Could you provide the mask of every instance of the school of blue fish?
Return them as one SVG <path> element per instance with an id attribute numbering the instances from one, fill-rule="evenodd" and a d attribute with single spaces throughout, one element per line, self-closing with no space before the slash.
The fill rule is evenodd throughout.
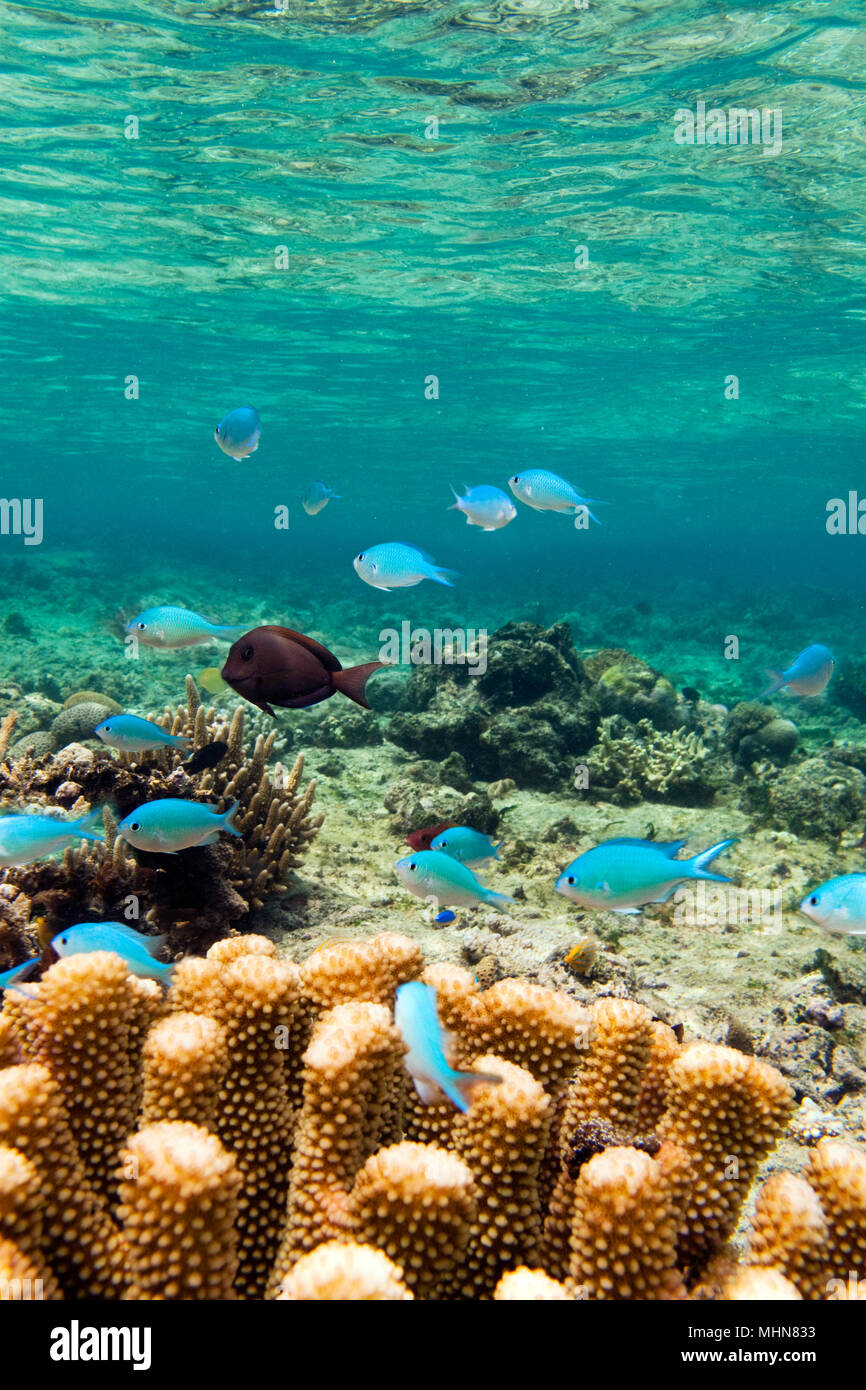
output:
<path id="1" fill-rule="evenodd" d="M 732 880 L 709 867 L 737 843 L 728 837 L 689 857 L 679 857 L 687 841 L 660 842 L 650 839 L 614 838 L 587 849 L 565 866 L 552 887 L 583 910 L 637 913 L 648 904 L 667 902 L 682 884 L 700 879 L 724 884 Z M 446 827 L 431 840 L 430 847 L 399 858 L 394 872 L 405 889 L 432 906 L 439 925 L 454 920 L 453 908 L 492 907 L 503 911 L 516 904 L 515 897 L 484 884 L 474 871 L 499 862 L 504 843 L 467 825 Z M 467 1110 L 475 1087 L 500 1081 L 495 1075 L 454 1071 L 448 1059 L 449 1043 L 439 1021 L 434 988 L 417 981 L 399 986 L 394 1017 L 408 1050 L 406 1063 L 420 1097 L 427 1102 L 446 1096 L 459 1110 Z M 215 804 L 180 798 L 162 798 L 141 804 L 121 821 L 117 830 L 137 851 L 172 856 L 242 834 L 234 824 L 239 802 L 221 813 Z M 61 852 L 82 840 L 101 841 L 102 806 L 74 820 L 51 813 L 13 813 L 0 816 L 0 867 L 22 866 Z M 87 922 L 74 924 L 55 936 L 50 945 L 58 957 L 102 951 L 114 951 L 133 974 L 170 985 L 173 966 L 156 958 L 167 940 L 116 922 Z M 168 605 L 145 609 L 125 625 L 126 640 L 159 649 L 174 650 L 212 642 L 240 642 L 248 625 L 219 623 L 184 608 Z M 389 540 L 364 549 L 352 562 L 358 575 L 367 585 L 385 592 L 430 581 L 450 587 L 458 575 L 414 544 Z M 866 936 L 866 873 L 848 873 L 812 889 L 799 906 L 802 913 L 827 932 Z M 583 495 L 573 483 L 545 469 L 530 469 L 507 479 L 513 497 L 529 508 L 571 516 L 577 530 L 599 522 L 591 508 L 600 502 Z M 769 683 L 759 699 L 784 691 L 806 699 L 819 697 L 834 674 L 835 658 L 824 644 L 812 644 L 782 668 L 765 672 Z M 104 720 L 92 732 L 108 747 L 131 756 L 165 746 L 188 751 L 190 739 L 172 735 L 138 714 L 123 711 Z M 514 521 L 519 511 L 505 492 L 492 484 L 476 484 L 455 495 L 452 507 L 483 533 L 500 530 Z M 214 441 L 229 458 L 243 462 L 258 449 L 262 431 L 258 411 L 248 405 L 230 411 L 215 428 Z M 302 498 L 304 512 L 313 517 L 341 496 L 321 480 L 312 480 Z M 0 974 L 0 990 L 37 990 L 25 988 L 41 964 L 35 956 Z M 226 687 L 217 670 L 204 672 L 209 690 Z M 290 634 L 328 656 L 327 650 L 296 634 Z M 286 628 L 262 628 L 262 632 L 288 633 Z M 326 697 L 320 692 L 300 704 Z"/>

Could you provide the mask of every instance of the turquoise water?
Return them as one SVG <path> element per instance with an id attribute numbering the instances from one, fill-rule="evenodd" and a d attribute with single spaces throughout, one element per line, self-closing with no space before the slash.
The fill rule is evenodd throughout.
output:
<path id="1" fill-rule="evenodd" d="M 474 623 L 543 602 L 547 614 L 591 610 L 599 594 L 653 597 L 685 619 L 684 584 L 741 613 L 754 590 L 800 614 L 807 585 L 807 638 L 823 613 L 860 615 L 865 538 L 826 535 L 826 501 L 861 485 L 866 246 L 862 227 L 864 39 L 857 5 L 574 4 L 289 4 L 283 11 L 262 5 L 8 5 L 3 13 L 4 195 L 1 355 L 6 392 L 4 494 L 44 498 L 44 543 L 24 550 L 18 537 L 0 536 L 0 564 L 23 560 L 27 571 L 74 554 L 107 608 L 179 600 L 184 576 L 201 603 L 214 583 L 238 596 L 225 621 L 244 621 L 244 590 L 288 621 L 298 599 L 319 606 L 320 629 L 336 599 L 351 600 L 374 633 L 387 597 L 364 587 L 350 565 L 358 550 L 391 538 L 420 544 L 461 574 L 454 596 L 425 585 L 397 596 L 407 616 L 434 619 L 443 606 Z M 526 466 L 552 468 L 605 502 L 602 527 L 576 534 L 567 518 L 526 509 L 505 531 L 485 536 L 448 509 L 451 484 L 498 483 Z M 674 112 L 701 102 L 780 111 L 783 148 L 676 144 Z M 246 463 L 226 459 L 212 440 L 216 421 L 245 402 L 262 413 L 262 446 Z M 343 499 L 309 519 L 298 500 L 311 479 L 324 477 Z M 274 531 L 274 507 L 290 505 L 289 533 Z M 729 375 L 739 378 L 739 399 L 724 398 Z M 439 399 L 424 398 L 429 375 L 438 377 Z M 127 377 L 138 378 L 138 399 L 124 399 Z"/>

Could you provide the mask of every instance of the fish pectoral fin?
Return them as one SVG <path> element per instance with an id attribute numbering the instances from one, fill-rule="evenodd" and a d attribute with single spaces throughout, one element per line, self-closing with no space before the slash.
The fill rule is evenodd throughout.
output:
<path id="1" fill-rule="evenodd" d="M 670 900 L 670 899 L 681 885 L 681 881 L 678 881 L 663 891 L 661 895 L 650 900 L 655 903 L 664 903 Z"/>
<path id="2" fill-rule="evenodd" d="M 414 1083 L 415 1089 L 422 1103 L 428 1105 L 436 1103 L 442 1100 L 444 1094 L 436 1084 L 425 1079 L 414 1078 Z"/>

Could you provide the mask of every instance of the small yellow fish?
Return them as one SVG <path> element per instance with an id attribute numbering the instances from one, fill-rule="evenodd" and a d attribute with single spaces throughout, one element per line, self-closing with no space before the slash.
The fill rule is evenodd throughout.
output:
<path id="1" fill-rule="evenodd" d="M 223 679 L 218 668 L 205 668 L 197 674 L 196 679 L 197 684 L 205 689 L 212 694 L 218 694 L 229 687 Z"/>
<path id="2" fill-rule="evenodd" d="M 569 949 L 563 958 L 563 964 L 577 974 L 585 974 L 591 967 L 597 955 L 597 943 L 593 937 L 587 935 Z"/>

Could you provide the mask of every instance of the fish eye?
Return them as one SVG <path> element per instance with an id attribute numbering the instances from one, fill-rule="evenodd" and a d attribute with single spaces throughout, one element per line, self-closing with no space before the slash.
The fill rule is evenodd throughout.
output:
<path id="1" fill-rule="evenodd" d="M 515 483 L 519 483 L 520 480 L 519 475 L 515 475 L 511 480 L 511 482 Z"/>
<path id="2" fill-rule="evenodd" d="M 141 823 L 135 823 L 131 824 L 129 828 L 133 831 L 138 831 L 141 827 Z"/>
<path id="3" fill-rule="evenodd" d="M 571 875 L 567 879 L 567 883 L 572 886 L 575 882 L 575 876 Z"/>
<path id="4" fill-rule="evenodd" d="M 254 651 L 252 645 L 248 645 L 243 648 L 240 654 L 242 660 L 247 662 L 253 659 Z"/>
<path id="5" fill-rule="evenodd" d="M 817 895 L 813 895 L 809 901 L 811 906 L 817 906 L 819 900 Z"/>
<path id="6" fill-rule="evenodd" d="M 364 560 L 364 553 L 360 553 L 357 560 L 362 561 Z"/>
<path id="7" fill-rule="evenodd" d="M 441 840 L 441 844 L 443 848 L 447 846 L 448 842 L 446 839 Z"/>
<path id="8" fill-rule="evenodd" d="M 408 866 L 410 871 L 415 871 L 417 867 L 416 863 L 414 862 Z"/>
<path id="9" fill-rule="evenodd" d="M 68 940 L 66 936 L 65 935 L 60 937 L 60 944 L 62 945 L 66 945 Z"/>
<path id="10" fill-rule="evenodd" d="M 140 631 L 144 631 L 146 628 L 146 624 L 142 622 L 140 622 L 137 626 Z"/>

